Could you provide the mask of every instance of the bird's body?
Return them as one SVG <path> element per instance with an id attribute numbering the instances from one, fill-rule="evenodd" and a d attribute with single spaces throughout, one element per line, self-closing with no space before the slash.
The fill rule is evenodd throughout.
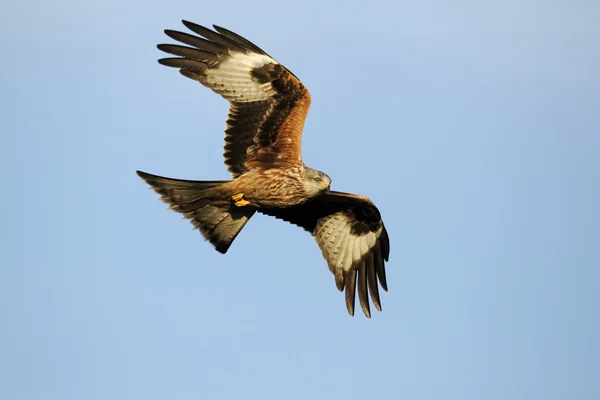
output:
<path id="1" fill-rule="evenodd" d="M 255 45 L 233 32 L 215 26 L 216 32 L 184 20 L 185 25 L 200 37 L 167 29 L 166 35 L 191 47 L 166 44 L 157 46 L 162 50 L 180 57 L 160 59 L 161 64 L 178 68 L 183 75 L 208 87 L 229 101 L 230 107 L 225 134 L 225 162 L 234 179 L 227 181 L 194 181 L 166 178 L 137 171 L 174 211 L 182 213 L 221 253 L 225 252 L 251 217 L 258 212 L 288 221 L 307 230 L 316 238 L 340 291 L 345 289 L 347 310 L 353 315 L 356 286 L 364 314 L 370 316 L 368 291 L 377 309 L 381 310 L 377 281 L 387 291 L 384 263 L 389 257 L 389 240 L 378 210 L 369 198 L 330 190 L 331 180 L 326 174 L 303 164 L 300 149 L 302 131 L 311 100 L 309 92 L 296 76 Z"/>
<path id="2" fill-rule="evenodd" d="M 328 178 L 320 182 L 315 182 L 309 177 L 312 169 L 302 165 L 283 165 L 275 168 L 255 168 L 246 172 L 227 184 L 232 197 L 241 192 L 245 200 L 253 206 L 263 208 L 283 208 L 294 207 L 305 203 L 321 195 L 328 189 L 330 180 Z"/>

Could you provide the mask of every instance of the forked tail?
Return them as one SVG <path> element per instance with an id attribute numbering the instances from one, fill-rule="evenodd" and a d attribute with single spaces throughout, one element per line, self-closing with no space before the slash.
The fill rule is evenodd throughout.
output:
<path id="1" fill-rule="evenodd" d="M 237 207 L 233 205 L 229 196 L 221 187 L 229 181 L 201 181 L 179 180 L 152 175 L 141 171 L 136 172 L 143 179 L 160 195 L 162 200 L 169 204 L 172 210 L 182 213 L 186 219 L 190 219 L 195 228 L 199 229 L 203 236 L 215 246 L 216 250 L 225 254 L 232 242 L 255 212 L 256 208 L 248 207 Z"/>

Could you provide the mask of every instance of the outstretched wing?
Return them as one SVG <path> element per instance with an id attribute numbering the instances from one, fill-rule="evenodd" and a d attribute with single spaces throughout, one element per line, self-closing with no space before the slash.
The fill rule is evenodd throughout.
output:
<path id="1" fill-rule="evenodd" d="M 334 274 L 337 287 L 340 291 L 345 290 L 346 305 L 350 314 L 354 316 L 355 292 L 357 287 L 361 307 L 366 316 L 370 318 L 368 291 L 376 308 L 381 312 L 381 305 L 377 281 L 386 292 L 387 286 L 384 263 L 389 257 L 389 238 L 378 209 L 368 198 L 340 192 L 330 192 L 315 200 L 297 207 L 282 209 L 259 209 L 259 212 L 282 219 L 302 227 L 313 234 L 328 264 L 330 271 Z"/>
<path id="2" fill-rule="evenodd" d="M 170 30 L 164 30 L 168 36 L 187 45 L 159 44 L 158 49 L 180 57 L 159 59 L 159 63 L 180 69 L 181 74 L 199 82 L 228 100 L 231 104 L 225 134 L 224 158 L 229 171 L 236 177 L 256 166 L 268 168 L 276 164 L 301 163 L 301 136 L 304 123 L 311 101 L 310 94 L 297 77 L 258 47 L 240 36 L 221 27 L 213 26 L 217 32 L 184 20 L 184 25 L 201 37 Z"/>

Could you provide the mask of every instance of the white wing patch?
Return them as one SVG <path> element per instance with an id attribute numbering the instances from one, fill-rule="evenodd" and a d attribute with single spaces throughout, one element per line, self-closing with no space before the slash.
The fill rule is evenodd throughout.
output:
<path id="1" fill-rule="evenodd" d="M 253 69 L 260 68 L 268 64 L 277 64 L 277 61 L 265 55 L 253 53 L 248 54 L 234 51 L 230 51 L 230 56 L 223 60 L 218 67 L 206 70 L 206 82 L 210 87 L 229 101 L 242 102 L 250 102 L 266 100 L 276 93 L 270 82 L 261 84 L 255 81 L 252 77 L 251 72 Z"/>
<path id="2" fill-rule="evenodd" d="M 375 232 L 370 232 L 361 236 L 356 236 L 350 233 L 350 222 L 344 212 L 339 212 L 330 216 L 324 221 L 319 221 L 313 233 L 321 247 L 324 258 L 329 261 L 329 268 L 336 276 L 336 282 L 338 279 L 338 273 L 342 273 L 356 267 L 366 254 L 374 248 L 382 231 L 383 227 L 381 227 Z"/>

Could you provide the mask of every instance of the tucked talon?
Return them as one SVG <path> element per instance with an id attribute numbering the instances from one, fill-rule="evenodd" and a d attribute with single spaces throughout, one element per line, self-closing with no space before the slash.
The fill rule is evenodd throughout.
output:
<path id="1" fill-rule="evenodd" d="M 245 206 L 250 204 L 251 203 L 243 199 L 236 201 L 235 204 L 236 206 L 241 207 Z"/>
<path id="2" fill-rule="evenodd" d="M 242 200 L 242 199 L 244 195 L 243 193 L 238 193 L 240 194 L 232 195 L 231 198 L 234 202 L 238 202 L 238 201 Z"/>

